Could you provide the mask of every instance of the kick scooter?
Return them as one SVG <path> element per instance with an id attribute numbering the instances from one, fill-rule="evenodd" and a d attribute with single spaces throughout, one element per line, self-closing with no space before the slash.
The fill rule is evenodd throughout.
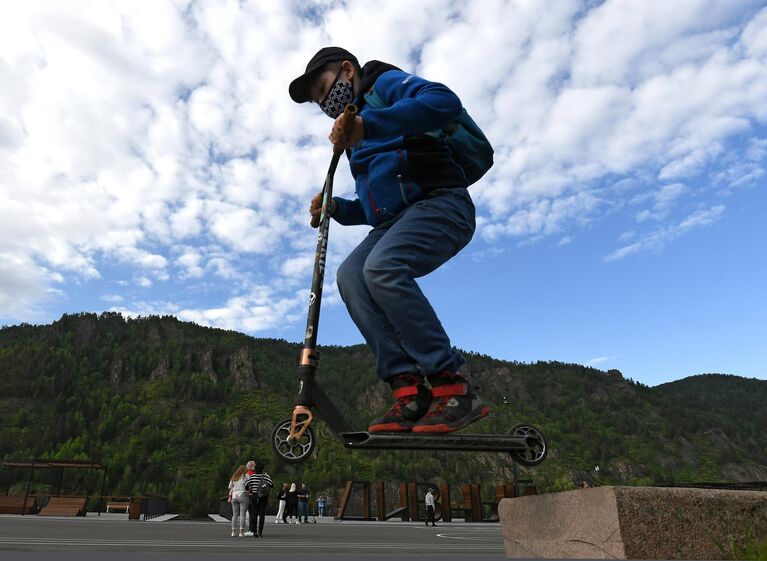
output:
<path id="1" fill-rule="evenodd" d="M 428 435 L 413 433 L 373 433 L 353 430 L 315 380 L 319 361 L 316 344 L 325 269 L 330 218 L 328 214 L 332 197 L 333 179 L 342 151 L 334 148 L 334 153 L 326 176 L 322 194 L 322 205 L 319 217 L 313 217 L 311 225 L 319 228 L 312 281 L 304 346 L 302 350 L 298 372 L 299 386 L 292 417 L 276 424 L 271 435 L 271 445 L 278 456 L 286 462 L 297 463 L 306 460 L 313 452 L 316 446 L 316 438 L 311 425 L 314 419 L 313 409 L 336 437 L 340 438 L 345 447 L 353 449 L 396 449 L 502 452 L 508 452 L 514 461 L 525 466 L 536 466 L 544 460 L 548 451 L 545 439 L 539 430 L 532 426 L 522 424 L 514 426 L 507 435 L 463 434 Z M 342 118 L 343 129 L 347 135 L 351 132 L 357 112 L 356 105 L 347 105 Z"/>

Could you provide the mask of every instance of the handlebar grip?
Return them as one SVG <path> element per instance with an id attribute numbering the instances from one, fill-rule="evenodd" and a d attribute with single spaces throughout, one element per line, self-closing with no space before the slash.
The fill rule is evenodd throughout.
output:
<path id="1" fill-rule="evenodd" d="M 317 228 L 319 225 L 321 217 L 321 214 L 317 214 L 319 215 L 313 216 L 311 217 L 310 226 L 313 228 Z"/>
<path id="2" fill-rule="evenodd" d="M 353 104 L 348 104 L 345 108 L 341 118 L 341 124 L 344 135 L 348 137 L 352 132 L 357 114 L 357 107 Z M 342 153 L 344 149 L 338 149 L 334 147 L 334 154 L 338 155 Z"/>

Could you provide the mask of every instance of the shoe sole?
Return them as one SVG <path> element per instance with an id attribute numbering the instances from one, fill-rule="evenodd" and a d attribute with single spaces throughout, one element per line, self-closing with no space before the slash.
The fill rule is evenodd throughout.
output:
<path id="1" fill-rule="evenodd" d="M 385 424 L 374 425 L 368 426 L 367 432 L 372 433 L 380 433 L 384 432 L 388 433 L 395 432 L 410 432 L 414 426 L 411 424 L 408 426 L 404 426 L 400 423 L 383 423 Z"/>
<path id="2" fill-rule="evenodd" d="M 412 429 L 412 433 L 427 434 L 444 434 L 457 431 L 472 423 L 477 421 L 485 417 L 490 413 L 490 406 L 482 406 L 478 411 L 473 411 L 463 418 L 451 423 L 446 423 L 427 425 L 420 425 L 416 424 Z"/>

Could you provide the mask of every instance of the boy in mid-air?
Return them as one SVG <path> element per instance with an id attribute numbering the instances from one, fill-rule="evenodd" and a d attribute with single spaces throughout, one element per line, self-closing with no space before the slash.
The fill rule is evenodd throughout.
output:
<path id="1" fill-rule="evenodd" d="M 457 96 L 442 84 L 430 82 L 385 63 L 373 60 L 361 68 L 355 56 L 340 47 L 324 47 L 309 61 L 305 73 L 290 83 L 289 94 L 296 103 L 314 101 L 327 116 L 336 120 L 328 137 L 335 147 L 347 149 L 358 196 L 354 201 L 333 196 L 327 212 L 341 225 L 367 224 L 373 227 L 363 241 L 350 254 L 336 272 L 339 291 L 352 318 L 375 355 L 377 375 L 391 386 L 395 401 L 388 411 L 370 423 L 369 432 L 449 433 L 458 430 L 490 413 L 459 370 L 466 361 L 455 350 L 428 300 L 414 280 L 435 270 L 469 244 L 475 229 L 475 211 L 464 172 L 443 140 L 425 133 L 443 128 L 458 117 L 463 107 Z M 352 102 L 359 107 L 352 132 L 345 137 L 339 119 L 345 107 Z M 319 216 L 323 197 L 320 193 L 311 200 L 310 214 Z"/>

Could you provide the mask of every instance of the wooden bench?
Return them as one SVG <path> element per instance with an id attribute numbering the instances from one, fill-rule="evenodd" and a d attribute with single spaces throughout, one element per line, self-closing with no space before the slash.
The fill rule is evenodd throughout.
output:
<path id="1" fill-rule="evenodd" d="M 113 501 L 111 502 L 107 502 L 106 507 L 106 512 L 110 512 L 110 509 L 113 513 L 116 510 L 121 510 L 126 513 L 128 513 L 130 508 L 131 502 L 125 502 Z"/>
<path id="2" fill-rule="evenodd" d="M 25 506 L 24 504 L 24 496 L 0 496 L 0 514 L 35 514 L 36 510 L 36 496 L 29 496 Z"/>
<path id="3" fill-rule="evenodd" d="M 39 515 L 44 516 L 85 516 L 87 497 L 50 497 L 47 505 L 40 510 Z"/>

